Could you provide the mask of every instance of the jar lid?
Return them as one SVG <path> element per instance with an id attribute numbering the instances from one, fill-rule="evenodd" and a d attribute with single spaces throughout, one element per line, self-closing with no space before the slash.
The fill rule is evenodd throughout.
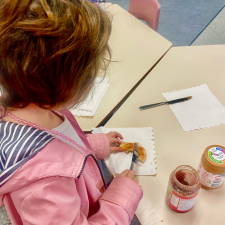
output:
<path id="1" fill-rule="evenodd" d="M 224 174 L 225 172 L 225 147 L 218 145 L 210 145 L 212 146 L 208 146 L 205 150 L 202 158 L 203 162 L 211 171 L 208 171 L 213 173 Z"/>

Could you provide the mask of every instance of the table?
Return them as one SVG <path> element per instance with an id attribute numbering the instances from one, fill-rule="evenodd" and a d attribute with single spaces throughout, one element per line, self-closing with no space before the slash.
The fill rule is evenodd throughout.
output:
<path id="1" fill-rule="evenodd" d="M 112 28 L 112 32 L 109 43 L 113 53 L 113 60 L 118 61 L 111 64 L 108 71 L 109 81 L 109 87 L 96 113 L 93 117 L 79 117 L 75 116 L 79 124 L 84 131 L 90 131 L 94 127 L 99 126 L 122 101 L 135 86 L 140 81 L 165 53 L 169 50 L 172 45 L 171 43 L 156 32 L 117 5 L 112 4 L 112 5 L 107 6 L 106 11 L 113 15 Z"/>
<path id="2" fill-rule="evenodd" d="M 206 147 L 213 144 L 225 146 L 225 125 L 187 132 L 183 130 L 175 116 L 167 105 L 158 107 L 143 111 L 139 111 L 139 106 L 164 101 L 162 94 L 165 92 L 198 86 L 206 83 L 211 91 L 225 107 L 225 45 L 209 46 L 177 47 L 172 48 L 135 90 L 121 107 L 104 126 L 113 128 L 120 127 L 145 127 L 149 126 L 153 127 L 156 154 L 157 158 L 157 168 L 158 172 L 156 176 L 139 176 L 140 184 L 143 188 L 145 197 L 148 199 L 154 209 L 155 220 L 151 223 L 142 221 L 143 225 L 147 224 L 176 225 L 210 225 L 215 224 L 220 225 L 224 224 L 223 211 L 220 211 L 225 208 L 225 183 L 220 188 L 213 190 L 206 190 L 201 188 L 193 209 L 186 213 L 177 213 L 170 209 L 165 202 L 165 198 L 169 176 L 172 171 L 179 165 L 189 165 L 197 169 L 202 155 Z"/>

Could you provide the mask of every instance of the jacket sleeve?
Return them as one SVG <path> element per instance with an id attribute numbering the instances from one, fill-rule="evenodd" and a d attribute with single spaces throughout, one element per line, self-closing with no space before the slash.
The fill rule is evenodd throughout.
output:
<path id="1" fill-rule="evenodd" d="M 74 186 L 74 178 L 57 177 L 56 178 L 30 194 L 25 198 L 20 208 L 21 216 L 24 225 L 38 225 L 42 224 L 49 225 L 59 225 L 63 224 L 68 225 L 106 225 L 129 225 L 139 202 L 142 196 L 142 191 L 139 185 L 135 186 L 137 184 L 126 178 L 124 181 L 122 177 L 117 178 L 113 181 L 110 189 L 108 191 L 108 188 L 99 200 L 100 208 L 97 213 L 88 218 L 87 217 L 89 208 L 82 207 L 83 204 L 76 188 L 70 188 Z M 135 183 L 134 188 L 130 188 L 129 181 Z M 123 183 L 122 187 L 119 186 Z M 126 188 L 126 194 L 124 191 Z"/>
<path id="2" fill-rule="evenodd" d="M 105 133 L 99 133 L 97 134 L 90 134 L 86 135 L 87 138 L 91 146 L 96 158 L 100 160 L 105 158 L 108 157 L 109 153 L 110 153 L 109 144 L 109 140 Z"/>

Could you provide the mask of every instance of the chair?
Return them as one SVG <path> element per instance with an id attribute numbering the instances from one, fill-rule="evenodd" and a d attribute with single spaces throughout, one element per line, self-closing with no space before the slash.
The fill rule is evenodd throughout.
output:
<path id="1" fill-rule="evenodd" d="M 157 32 L 158 31 L 158 27 L 160 10 L 161 6 L 157 0 L 130 0 L 130 2 L 128 12 L 130 13 L 137 18 L 143 20 L 153 29 Z"/>

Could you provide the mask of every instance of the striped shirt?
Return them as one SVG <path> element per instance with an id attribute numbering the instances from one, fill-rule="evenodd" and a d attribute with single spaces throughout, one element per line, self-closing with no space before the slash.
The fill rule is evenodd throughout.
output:
<path id="1" fill-rule="evenodd" d="M 10 122 L 6 122 L 0 121 L 0 186 L 2 186 L 20 167 L 33 157 L 41 150 L 51 141 L 55 138 L 50 135 L 50 134 L 44 131 L 28 126 L 24 125 L 20 125 Z"/>

